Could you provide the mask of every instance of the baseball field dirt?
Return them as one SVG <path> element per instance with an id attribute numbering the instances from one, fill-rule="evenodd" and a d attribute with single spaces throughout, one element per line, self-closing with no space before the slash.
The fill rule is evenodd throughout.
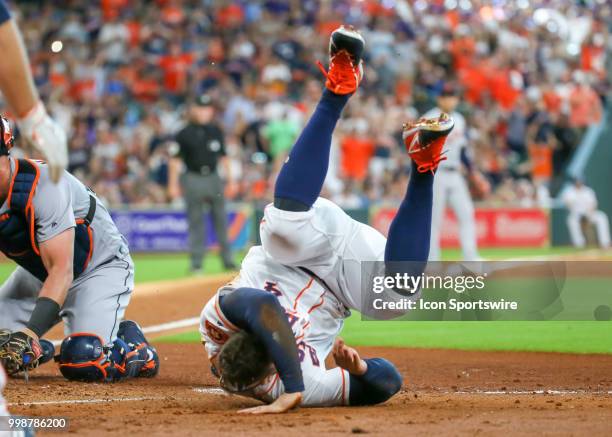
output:
<path id="1" fill-rule="evenodd" d="M 66 382 L 53 364 L 48 364 L 31 373 L 28 384 L 22 379 L 12 379 L 5 392 L 12 412 L 29 416 L 66 416 L 70 418 L 69 434 L 100 435 L 107 433 L 165 435 L 171 430 L 179 435 L 212 435 L 226 433 L 236 435 L 338 434 L 367 433 L 379 435 L 432 434 L 490 434 L 494 433 L 589 434 L 603 435 L 612 433 L 612 355 L 581 355 L 546 353 L 492 352 L 393 348 L 357 348 L 365 356 L 381 356 L 394 361 L 404 377 L 402 392 L 385 404 L 374 407 L 299 409 L 281 416 L 243 416 L 236 413 L 238 409 L 256 405 L 258 401 L 222 394 L 209 371 L 203 347 L 197 344 L 158 344 L 162 369 L 156 379 L 134 380 L 113 384 L 90 384 Z M 232 276 L 211 277 L 138 286 L 127 316 L 149 326 L 197 316 L 202 306 L 218 287 Z"/>

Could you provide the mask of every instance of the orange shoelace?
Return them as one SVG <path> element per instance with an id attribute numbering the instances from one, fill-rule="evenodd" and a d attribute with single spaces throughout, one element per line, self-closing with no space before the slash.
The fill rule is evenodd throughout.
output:
<path id="1" fill-rule="evenodd" d="M 323 65 L 320 61 L 317 61 L 317 65 L 322 73 L 331 84 L 335 87 L 340 84 L 349 82 L 354 80 L 356 83 L 358 80 L 358 73 L 356 73 L 350 56 L 346 51 L 342 50 L 331 59 L 329 71 L 326 71 Z"/>

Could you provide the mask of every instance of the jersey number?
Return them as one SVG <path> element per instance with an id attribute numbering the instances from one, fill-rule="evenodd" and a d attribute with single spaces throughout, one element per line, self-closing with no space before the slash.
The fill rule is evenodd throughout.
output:
<path id="1" fill-rule="evenodd" d="M 303 362 L 305 358 L 307 353 L 309 354 L 311 361 L 314 366 L 318 367 L 320 366 L 320 362 L 318 358 L 315 350 L 311 346 L 306 344 L 303 340 L 297 344 L 298 350 L 298 357 L 300 362 Z"/>

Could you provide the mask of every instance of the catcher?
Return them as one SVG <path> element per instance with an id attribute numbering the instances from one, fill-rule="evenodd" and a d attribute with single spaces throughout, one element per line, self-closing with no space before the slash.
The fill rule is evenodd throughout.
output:
<path id="1" fill-rule="evenodd" d="M 429 254 L 434 172 L 443 159 L 442 150 L 446 137 L 454 126 L 453 120 L 444 114 L 432 119 L 425 119 L 404 128 L 404 141 L 412 163 L 412 172 L 406 195 L 390 227 L 387 239 L 375 229 L 352 219 L 335 204 L 319 197 L 327 172 L 332 134 L 345 104 L 361 83 L 364 42 L 360 34 L 342 26 L 331 34 L 330 46 L 330 66 L 326 76 L 326 87 L 315 111 L 295 144 L 276 181 L 274 204 L 267 206 L 260 227 L 262 245 L 251 248 L 242 264 L 240 273 L 233 282 L 220 289 L 204 308 L 201 315 L 200 331 L 213 371 L 224 389 L 261 400 L 268 404 L 243 411 L 250 413 L 282 413 L 296 406 L 370 405 L 384 402 L 398 392 L 402 383 L 402 377 L 392 363 L 382 358 L 364 359 L 337 337 L 351 308 L 366 313 L 368 301 L 362 293 L 362 267 L 367 267 L 367 261 L 380 261 L 388 273 L 401 272 L 419 276 L 423 271 Z M 330 353 L 337 367 L 327 369 L 324 362 Z"/>
<path id="2" fill-rule="evenodd" d="M 0 334 L 9 338 L 0 348 L 0 360 L 9 375 L 30 370 L 53 357 L 54 347 L 39 339 L 63 318 L 68 336 L 62 343 L 58 360 L 61 372 L 68 379 L 88 381 L 109 381 L 131 376 L 153 376 L 158 372 L 159 362 L 155 349 L 150 346 L 136 323 L 122 320 L 132 292 L 134 268 L 125 239 L 118 231 L 109 213 L 93 192 L 66 171 L 57 183 L 53 183 L 47 163 L 26 159 L 16 159 L 9 156 L 14 140 L 8 120 L 0 116 L 0 251 L 19 265 L 0 288 L 0 327 L 5 328 Z"/>

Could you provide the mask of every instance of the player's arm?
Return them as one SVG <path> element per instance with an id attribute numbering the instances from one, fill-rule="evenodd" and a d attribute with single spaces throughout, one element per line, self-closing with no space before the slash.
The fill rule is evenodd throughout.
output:
<path id="1" fill-rule="evenodd" d="M 362 359 L 356 350 L 344 344 L 343 340 L 337 338 L 332 351 L 332 356 L 338 368 L 326 369 L 317 366 L 311 366 L 307 357 L 302 365 L 304 374 L 305 388 L 301 405 L 305 407 L 328 407 L 350 405 L 372 405 L 384 402 L 397 393 L 402 386 L 402 378 L 398 371 L 389 361 L 380 358 Z"/>
<path id="2" fill-rule="evenodd" d="M 52 181 L 57 182 L 61 176 L 62 171 L 66 168 L 68 160 L 66 135 L 63 131 L 48 115 L 44 106 L 40 100 L 33 81 L 26 51 L 19 31 L 6 6 L 4 0 L 0 0 L 0 51 L 4 60 L 0 64 L 0 89 L 16 117 L 21 132 L 27 140 L 31 144 L 44 155 L 50 166 Z"/>
<path id="3" fill-rule="evenodd" d="M 60 310 L 63 305 L 70 287 L 73 281 L 73 259 L 74 237 L 74 228 L 70 228 L 56 236 L 40 244 L 40 254 L 48 275 L 40 291 L 35 308 L 27 325 L 26 333 L 35 338 L 39 338 L 47 332 L 57 321 Z"/>
<path id="4" fill-rule="evenodd" d="M 171 157 L 169 161 L 168 170 L 168 195 L 171 201 L 175 201 L 177 199 L 181 196 L 181 192 L 179 180 L 180 173 L 182 165 L 181 160 L 177 157 Z"/>
<path id="5" fill-rule="evenodd" d="M 342 339 L 337 338 L 332 351 L 332 355 L 337 365 L 349 372 L 349 397 L 348 401 L 349 405 L 372 405 L 384 402 L 393 396 L 400 390 L 403 381 L 401 376 L 393 364 L 383 358 L 362 359 L 356 350 L 346 345 Z"/>
<path id="6" fill-rule="evenodd" d="M 181 138 L 183 130 L 176 135 L 175 142 L 170 143 L 169 152 L 170 157 L 168 164 L 168 186 L 167 188 L 170 201 L 175 201 L 181 196 L 180 181 L 180 175 L 182 167 L 182 149 Z"/>
<path id="7" fill-rule="evenodd" d="M 491 192 L 491 188 L 490 184 L 486 178 L 476 166 L 472 158 L 472 155 L 468 147 L 469 139 L 466 132 L 464 140 L 461 144 L 460 156 L 461 162 L 467 171 L 467 173 L 470 190 L 476 199 L 481 199 L 487 196 Z"/>
<path id="8" fill-rule="evenodd" d="M 596 211 L 598 207 L 598 202 L 594 190 L 593 190 L 589 188 L 588 205 L 588 209 L 591 213 L 592 212 Z"/>
<path id="9" fill-rule="evenodd" d="M 28 327 L 38 337 L 45 334 L 57 321 L 59 311 L 66 298 L 67 292 L 73 281 L 73 256 L 76 221 L 74 215 L 72 204 L 72 196 L 67 178 L 63 178 L 56 184 L 50 182 L 49 175 L 42 173 L 33 201 L 34 215 L 36 227 L 36 240 L 38 244 L 41 258 L 48 275 L 42 286 L 37 302 Z"/>
<path id="10" fill-rule="evenodd" d="M 237 411 L 240 414 L 277 414 L 286 412 L 300 405 L 302 399 L 302 395 L 299 391 L 298 393 L 282 393 L 275 401 L 270 404 L 245 409 Z"/>
<path id="11" fill-rule="evenodd" d="M 215 127 L 215 135 L 220 143 L 219 158 L 225 181 L 228 185 L 229 190 L 230 194 L 233 194 L 234 188 L 234 180 L 231 163 L 231 159 L 227 154 L 225 140 L 224 135 L 222 131 L 219 127 Z"/>
<path id="12" fill-rule="evenodd" d="M 461 162 L 469 173 L 472 173 L 475 169 L 475 167 L 472 160 L 468 150 L 467 145 L 466 145 L 461 148 L 460 155 Z"/>
<path id="13" fill-rule="evenodd" d="M 64 302 L 73 277 L 72 264 L 74 237 L 74 229 L 69 228 L 39 245 L 40 254 L 44 265 L 48 272 L 48 276 L 44 282 L 29 320 L 24 328 L 19 331 L 11 333 L 6 343 L 0 347 L 0 359 L 10 374 L 30 370 L 36 367 L 42 354 L 42 348 L 38 339 L 57 323 L 61 307 Z"/>
<path id="14" fill-rule="evenodd" d="M 3 58 L 5 62 L 0 63 L 0 88 L 12 111 L 19 117 L 28 113 L 38 103 L 38 95 L 31 74 L 25 47 L 14 20 L 12 19 L 4 1 L 0 0 L 0 49 L 3 54 Z"/>
<path id="15" fill-rule="evenodd" d="M 295 339 L 284 310 L 274 295 L 265 291 L 249 288 L 240 288 L 229 294 L 219 298 L 221 310 L 231 323 L 242 329 L 255 335 L 262 341 L 283 383 L 285 392 L 271 404 L 242 411 L 248 413 L 260 414 L 265 413 L 281 413 L 297 406 L 301 402 L 304 385 Z"/>

